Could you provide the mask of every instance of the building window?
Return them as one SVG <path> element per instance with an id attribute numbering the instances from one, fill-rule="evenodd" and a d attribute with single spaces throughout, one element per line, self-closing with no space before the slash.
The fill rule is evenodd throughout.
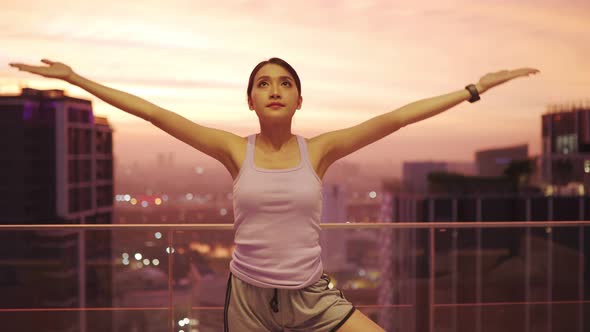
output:
<path id="1" fill-rule="evenodd" d="M 96 161 L 96 176 L 97 180 L 109 180 L 113 178 L 112 171 L 112 160 L 110 159 L 104 160 L 100 160 L 100 159 Z"/>
<path id="2" fill-rule="evenodd" d="M 68 151 L 70 155 L 83 154 L 90 154 L 91 152 L 92 129 L 68 128 Z"/>
<path id="3" fill-rule="evenodd" d="M 36 113 L 37 106 L 29 103 L 27 103 L 24 105 L 23 112 L 23 120 L 25 121 L 29 121 L 33 120 L 34 116 L 34 113 Z"/>
<path id="4" fill-rule="evenodd" d="M 80 166 L 80 180 L 83 182 L 88 182 L 92 180 L 91 177 L 92 173 L 90 172 L 92 171 L 91 166 L 91 160 L 79 160 Z"/>
<path id="5" fill-rule="evenodd" d="M 74 108 L 68 108 L 68 122 L 72 122 L 73 123 L 78 122 L 78 113 L 76 109 Z"/>
<path id="6" fill-rule="evenodd" d="M 97 196 L 97 205 L 98 207 L 107 206 L 111 206 L 113 203 L 113 189 L 112 185 L 108 185 L 106 186 L 99 186 L 96 188 Z"/>
<path id="7" fill-rule="evenodd" d="M 75 212 L 79 211 L 80 202 L 79 189 L 77 188 L 71 188 L 69 191 L 68 199 L 69 205 L 68 211 L 71 213 L 75 213 Z"/>
<path id="8" fill-rule="evenodd" d="M 557 153 L 566 154 L 577 152 L 577 138 L 576 134 L 569 134 L 567 135 L 561 135 L 556 137 L 556 145 Z"/>
<path id="9" fill-rule="evenodd" d="M 84 123 L 88 124 L 93 122 L 93 119 L 91 119 L 91 111 L 86 109 L 72 107 L 68 107 L 67 111 L 68 113 L 68 122 L 75 123 Z"/>
<path id="10" fill-rule="evenodd" d="M 78 165 L 77 160 L 69 160 L 68 163 L 68 183 L 70 184 L 78 182 Z"/>

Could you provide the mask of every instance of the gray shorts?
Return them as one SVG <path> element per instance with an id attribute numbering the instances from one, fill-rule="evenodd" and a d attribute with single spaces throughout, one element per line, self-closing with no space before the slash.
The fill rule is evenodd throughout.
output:
<path id="1" fill-rule="evenodd" d="M 224 332 L 291 331 L 311 331 L 324 332 L 335 331 L 345 323 L 356 309 L 349 301 L 345 299 L 341 291 L 335 288 L 329 289 L 330 278 L 327 274 L 323 273 L 320 279 L 313 284 L 303 289 L 289 289 L 261 288 L 247 283 L 236 277 L 230 272 L 228 280 L 224 310 Z"/>

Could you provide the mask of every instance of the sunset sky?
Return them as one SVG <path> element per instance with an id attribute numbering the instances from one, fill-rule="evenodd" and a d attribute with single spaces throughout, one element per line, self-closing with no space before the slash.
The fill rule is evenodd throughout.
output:
<path id="1" fill-rule="evenodd" d="M 36 88 L 64 88 L 70 96 L 93 99 L 95 114 L 107 116 L 115 130 L 115 153 L 119 162 L 144 161 L 155 162 L 157 152 L 174 151 L 178 162 L 199 160 L 207 157 L 143 120 L 112 107 L 74 86 L 22 72 L 8 66 L 8 61 L 38 64 L 41 57 L 64 62 L 81 75 L 109 86 L 136 94 L 201 124 L 230 131 L 243 136 L 259 131 L 258 120 L 244 100 L 249 73 L 259 61 L 275 56 L 283 58 L 294 66 L 302 80 L 303 108 L 294 116 L 293 131 L 307 137 L 354 125 L 417 100 L 458 90 L 489 72 L 520 67 L 533 67 L 541 70 L 541 74 L 515 80 L 485 93 L 479 102 L 472 104 L 466 102 L 438 116 L 407 127 L 345 158 L 357 162 L 398 164 L 403 160 L 434 160 L 471 161 L 477 149 L 528 143 L 531 156 L 540 153 L 540 118 L 549 104 L 590 103 L 590 0 L 465 1 L 311 1 L 176 1 L 172 0 L 122 1 L 16 1 L 0 0 L 0 94 L 16 93 L 21 85 Z"/>

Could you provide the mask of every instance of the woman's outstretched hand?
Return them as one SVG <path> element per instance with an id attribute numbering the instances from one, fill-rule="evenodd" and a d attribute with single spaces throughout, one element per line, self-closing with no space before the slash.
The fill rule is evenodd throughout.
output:
<path id="1" fill-rule="evenodd" d="M 10 66 L 17 68 L 21 71 L 24 71 L 39 75 L 50 78 L 55 78 L 65 80 L 67 81 L 74 73 L 72 68 L 62 63 L 58 62 L 51 61 L 47 59 L 42 59 L 41 62 L 50 66 L 36 66 L 28 65 L 20 63 L 9 63 Z"/>
<path id="2" fill-rule="evenodd" d="M 487 74 L 480 78 L 480 79 L 476 86 L 480 94 L 490 89 L 491 88 L 509 81 L 518 77 L 528 76 L 534 74 L 541 72 L 537 69 L 533 68 L 520 68 L 513 70 L 504 70 L 492 73 Z"/>

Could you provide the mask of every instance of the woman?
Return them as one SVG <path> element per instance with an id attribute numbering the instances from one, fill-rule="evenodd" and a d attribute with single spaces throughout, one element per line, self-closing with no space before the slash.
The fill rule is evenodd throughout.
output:
<path id="1" fill-rule="evenodd" d="M 34 66 L 18 63 L 9 64 L 18 69 L 51 78 L 58 78 L 80 87 L 115 107 L 145 119 L 177 138 L 221 162 L 228 169 L 234 181 L 235 250 L 231 259 L 224 311 L 225 331 L 281 331 L 285 329 L 303 331 L 384 331 L 380 327 L 356 309 L 337 289 L 329 287 L 330 281 L 322 267 L 319 242 L 321 203 L 321 181 L 329 166 L 338 160 L 410 124 L 438 114 L 466 100 L 474 102 L 489 89 L 518 77 L 536 74 L 538 70 L 531 68 L 501 71 L 484 75 L 477 84 L 444 95 L 417 101 L 354 126 L 322 134 L 308 140 L 291 132 L 292 117 L 302 104 L 300 79 L 294 69 L 282 59 L 272 58 L 258 64 L 251 73 L 247 91 L 247 99 L 250 110 L 255 111 L 260 123 L 260 133 L 241 137 L 225 131 L 201 126 L 183 117 L 130 94 L 109 88 L 82 77 L 65 64 L 43 59 L 44 66 Z"/>

